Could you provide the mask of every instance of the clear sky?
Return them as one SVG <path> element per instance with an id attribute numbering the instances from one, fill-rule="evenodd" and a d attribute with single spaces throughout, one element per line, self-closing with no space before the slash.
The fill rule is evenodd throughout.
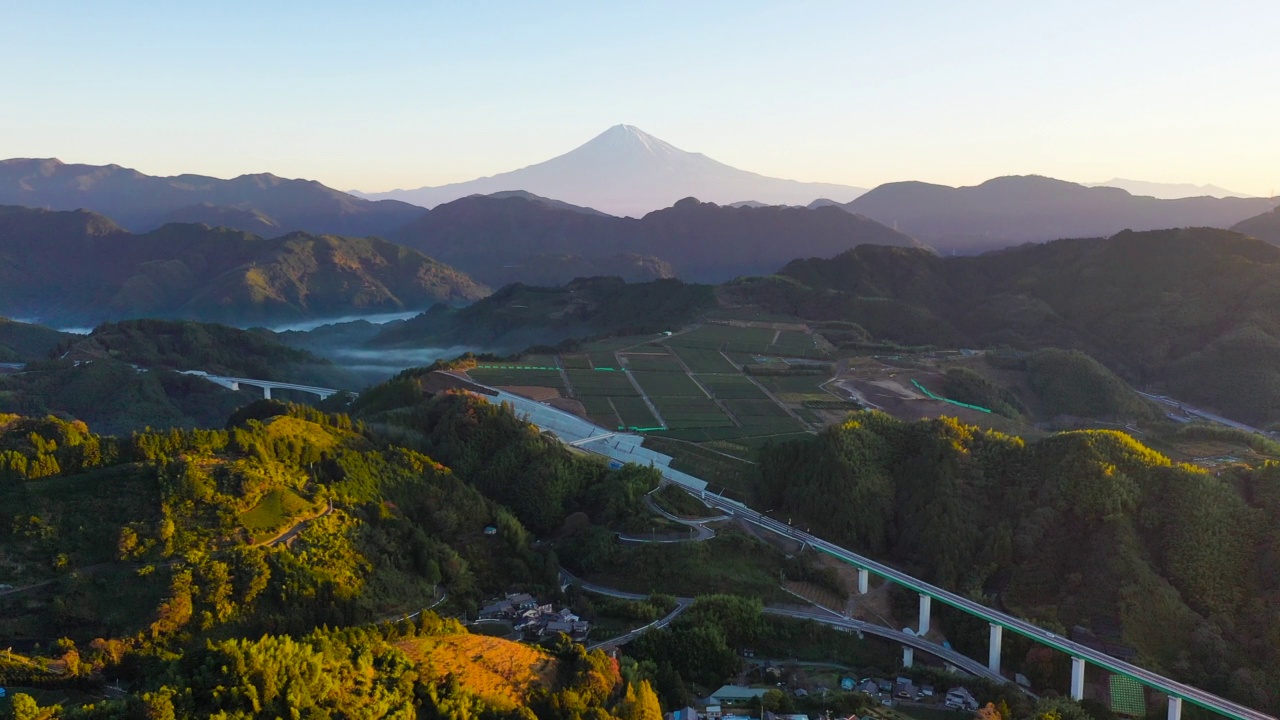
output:
<path id="1" fill-rule="evenodd" d="M 1035 173 L 1079 181 L 1100 181 L 1119 176 L 1153 181 L 1209 183 L 1256 195 L 1280 188 L 1280 2 L 1146 0 L 1045 2 L 854 0 L 574 2 L 480 2 L 273 0 L 198 2 L 0 0 L 0 157 L 57 157 L 69 162 L 124 164 L 155 175 L 194 172 L 224 177 L 263 171 L 370 191 L 462 181 L 532 164 L 569 150 L 614 124 L 629 123 L 686 150 L 698 151 L 740 168 L 777 176 L 865 186 L 906 179 L 969 185 L 997 175 Z"/>

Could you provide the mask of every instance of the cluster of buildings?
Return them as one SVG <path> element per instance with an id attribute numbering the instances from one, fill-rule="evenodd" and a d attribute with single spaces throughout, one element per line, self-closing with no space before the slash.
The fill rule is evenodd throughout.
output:
<path id="1" fill-rule="evenodd" d="M 541 604 L 532 595 L 525 593 L 509 593 L 504 598 L 492 600 L 480 610 L 478 621 L 503 621 L 511 623 L 514 630 L 529 638 L 535 638 L 563 632 L 577 642 L 585 641 L 590 631 L 590 625 L 567 608 L 556 611 L 551 604 Z"/>

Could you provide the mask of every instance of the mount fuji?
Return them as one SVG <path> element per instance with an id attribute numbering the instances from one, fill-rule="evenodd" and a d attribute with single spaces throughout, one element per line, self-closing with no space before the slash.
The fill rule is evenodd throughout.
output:
<path id="1" fill-rule="evenodd" d="M 769 177 L 731 167 L 699 153 L 686 152 L 631 125 L 616 125 L 574 150 L 538 164 L 484 178 L 441 186 L 376 193 L 352 193 L 371 200 L 394 199 L 430 208 L 471 195 L 520 190 L 617 215 L 639 217 L 688 197 L 719 204 L 749 201 L 772 205 L 805 205 L 819 198 L 832 198 L 846 203 L 867 191 L 861 188 L 827 183 L 809 183 Z"/>

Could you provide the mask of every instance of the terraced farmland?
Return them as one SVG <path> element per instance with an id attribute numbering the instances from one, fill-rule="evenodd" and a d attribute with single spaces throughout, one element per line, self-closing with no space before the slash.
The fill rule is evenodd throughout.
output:
<path id="1" fill-rule="evenodd" d="M 713 397 L 722 400 L 741 399 L 768 400 L 767 395 L 748 378 L 742 375 L 701 375 L 696 375 L 697 380 L 710 391 Z"/>
<path id="2" fill-rule="evenodd" d="M 650 398 L 667 397 L 704 398 L 708 397 L 686 373 L 661 372 L 636 372 L 632 374 Z"/>

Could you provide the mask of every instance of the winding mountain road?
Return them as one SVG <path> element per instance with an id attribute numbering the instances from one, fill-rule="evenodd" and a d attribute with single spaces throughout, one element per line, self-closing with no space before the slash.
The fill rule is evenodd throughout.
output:
<path id="1" fill-rule="evenodd" d="M 936 644 L 912 634 L 846 617 L 824 608 L 805 610 L 779 605 L 769 605 L 764 608 L 764 614 L 815 622 L 851 631 L 878 636 L 910 647 L 940 659 L 969 673 L 999 682 L 1008 682 L 1002 675 L 993 672 L 983 664 L 956 651 Z M 644 601 L 649 599 L 649 595 L 624 591 L 581 580 L 561 567 L 560 573 L 562 583 L 578 585 L 583 591 L 615 598 L 634 601 Z M 660 620 L 621 636 L 592 646 L 620 645 L 630 641 L 650 630 L 664 627 L 694 603 L 694 598 L 676 597 L 677 607 L 672 613 Z"/>

